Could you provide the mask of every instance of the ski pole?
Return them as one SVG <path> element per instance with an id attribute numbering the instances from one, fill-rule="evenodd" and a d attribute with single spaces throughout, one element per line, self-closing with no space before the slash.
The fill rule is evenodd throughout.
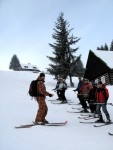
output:
<path id="1" fill-rule="evenodd" d="M 90 103 L 91 105 L 95 105 L 99 104 L 104 105 L 105 104 L 113 106 L 113 104 L 111 103 Z"/>

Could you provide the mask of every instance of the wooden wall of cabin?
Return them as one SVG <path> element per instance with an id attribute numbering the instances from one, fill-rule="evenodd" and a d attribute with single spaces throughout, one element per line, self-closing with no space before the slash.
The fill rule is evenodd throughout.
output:
<path id="1" fill-rule="evenodd" d="M 112 83 L 113 86 L 113 70 L 112 73 L 106 73 L 101 76 L 100 76 L 94 80 L 90 81 L 93 82 L 98 83 L 98 81 L 102 81 L 105 85 L 110 85 Z M 111 79 L 111 77 L 112 77 L 112 78 Z M 112 82 L 111 83 L 111 81 L 112 81 Z"/>
<path id="2" fill-rule="evenodd" d="M 109 75 L 110 77 L 110 84 L 113 85 L 113 70 L 112 68 Z"/>

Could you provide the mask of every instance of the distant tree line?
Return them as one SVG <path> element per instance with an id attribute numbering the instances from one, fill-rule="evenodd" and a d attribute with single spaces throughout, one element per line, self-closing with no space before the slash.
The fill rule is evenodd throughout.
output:
<path id="1" fill-rule="evenodd" d="M 108 47 L 108 46 L 105 42 L 105 45 L 101 45 L 100 47 L 97 47 L 97 50 L 108 51 L 113 51 L 113 39 L 110 45 L 110 47 Z"/>

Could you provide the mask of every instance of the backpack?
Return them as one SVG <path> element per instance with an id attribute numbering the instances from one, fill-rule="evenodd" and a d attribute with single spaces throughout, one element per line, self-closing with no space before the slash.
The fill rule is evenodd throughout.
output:
<path id="1" fill-rule="evenodd" d="M 33 82 L 32 80 L 29 87 L 29 91 L 28 92 L 30 96 L 35 97 L 37 96 L 37 80 L 33 80 Z"/>
<path id="2" fill-rule="evenodd" d="M 63 82 L 63 87 L 66 91 L 67 87 L 67 83 L 65 82 Z"/>

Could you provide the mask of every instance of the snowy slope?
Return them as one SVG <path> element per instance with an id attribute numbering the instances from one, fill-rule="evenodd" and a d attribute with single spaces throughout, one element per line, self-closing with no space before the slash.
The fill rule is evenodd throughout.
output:
<path id="1" fill-rule="evenodd" d="M 37 78 L 38 74 L 34 74 L 29 72 L 22 72 L 4 71 L 0 71 L 0 87 L 1 85 L 0 92 L 0 150 L 101 150 L 99 149 L 105 150 L 110 149 L 108 150 L 113 150 L 113 137 L 108 135 L 107 132 L 109 131 L 113 132 L 113 125 L 111 125 L 99 128 L 94 128 L 92 124 L 80 124 L 78 118 L 79 114 L 69 113 L 68 114 L 67 110 L 71 110 L 72 105 L 65 104 L 61 105 L 57 105 L 51 104 L 50 99 L 56 99 L 57 97 L 56 93 L 51 90 L 55 87 L 56 82 L 51 75 L 46 75 L 46 80 L 45 84 L 47 85 L 47 91 L 48 91 L 54 94 L 54 97 L 52 98 L 47 97 L 46 101 L 49 109 L 48 113 L 47 118 L 50 122 L 55 122 L 64 121 L 68 120 L 68 125 L 60 127 L 56 127 L 36 126 L 31 128 L 25 129 L 15 129 L 14 127 L 18 125 L 31 123 L 34 121 L 38 106 L 35 100 L 31 100 L 28 94 L 28 88 L 30 83 L 33 79 Z M 76 96 L 72 88 L 68 88 L 66 95 L 67 99 L 78 103 Z M 109 102 L 113 102 L 113 86 L 108 86 L 109 92 L 110 90 L 110 95 Z M 111 116 L 111 120 L 113 120 L 113 107 L 108 105 L 108 110 Z M 78 81 L 74 77 L 75 88 Z M 68 85 L 69 83 L 68 79 L 67 81 Z M 79 107 L 81 106 L 76 106 Z"/>

